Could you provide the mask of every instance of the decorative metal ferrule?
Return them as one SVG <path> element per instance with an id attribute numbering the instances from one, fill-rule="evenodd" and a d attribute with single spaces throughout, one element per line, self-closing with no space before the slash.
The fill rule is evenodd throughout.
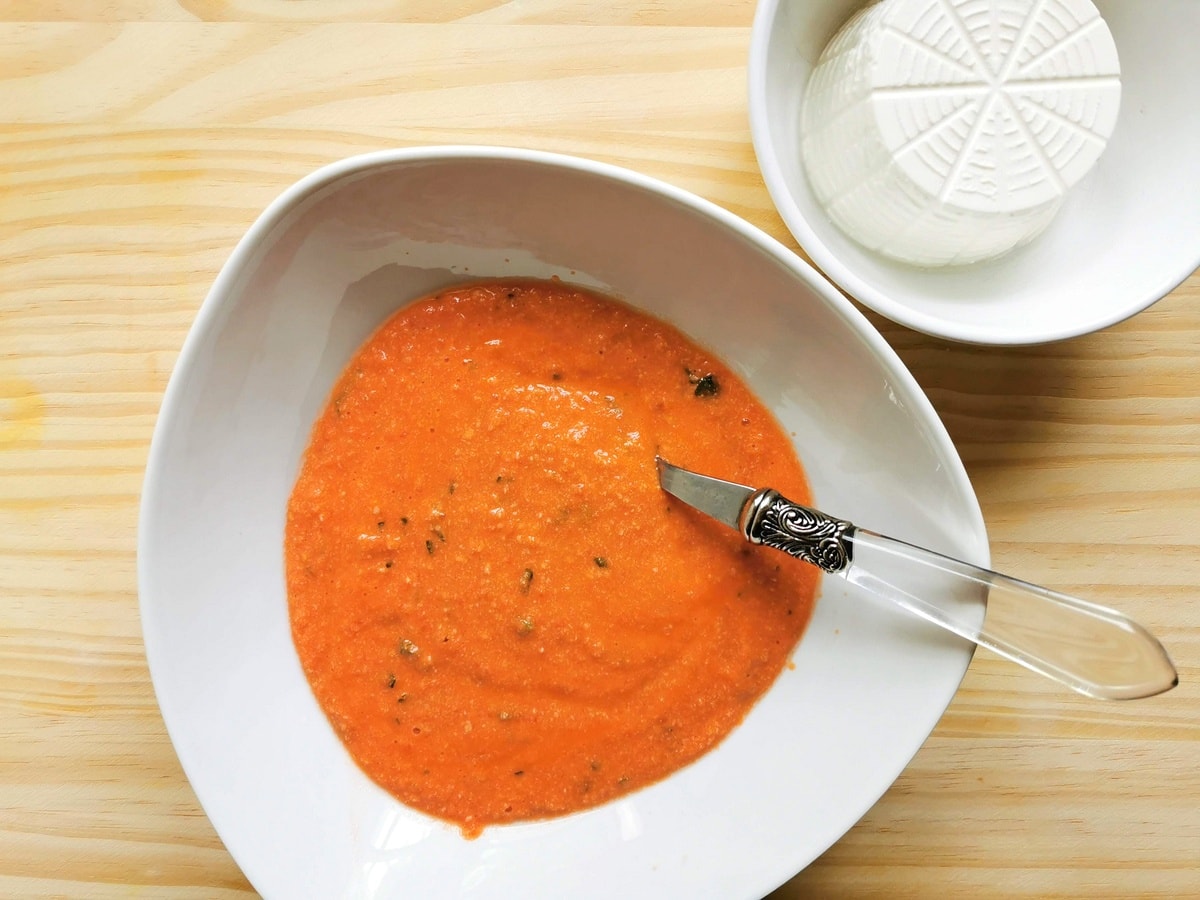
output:
<path id="1" fill-rule="evenodd" d="M 750 542 L 773 547 L 816 566 L 829 573 L 843 572 L 850 564 L 852 559 L 851 540 L 854 528 L 851 523 L 791 502 L 774 490 L 762 489 L 753 495 L 743 511 L 740 525 L 745 536 Z"/>

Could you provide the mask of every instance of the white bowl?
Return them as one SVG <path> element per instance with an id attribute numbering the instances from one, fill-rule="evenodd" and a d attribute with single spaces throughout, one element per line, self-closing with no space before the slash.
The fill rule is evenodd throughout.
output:
<path id="1" fill-rule="evenodd" d="M 810 73 L 828 40 L 864 0 L 761 0 L 753 25 L 749 69 L 749 108 L 754 146 L 768 190 L 785 223 L 808 256 L 847 293 L 889 319 L 934 336 L 980 344 L 1019 345 L 1066 339 L 1111 325 L 1141 311 L 1171 291 L 1200 264 L 1200 116 L 1197 112 L 1200 58 L 1193 45 L 1200 30 L 1200 4 L 1194 0 L 1094 1 L 1114 35 L 1123 71 L 1121 108 L 1115 132 L 1095 168 L 1070 193 L 1049 229 L 1026 246 L 996 260 L 962 267 L 922 268 L 891 261 L 856 244 L 833 224 L 811 193 L 799 151 L 800 108 Z"/>
<path id="2" fill-rule="evenodd" d="M 987 564 L 987 544 L 979 509 L 959 459 L 929 403 L 888 346 L 853 307 L 794 254 L 731 214 L 668 185 L 613 167 L 541 153 L 487 148 L 435 148 L 380 152 L 335 163 L 303 179 L 271 205 L 235 249 L 197 316 L 167 390 L 150 454 L 140 523 L 139 576 L 145 645 L 163 715 L 184 768 L 215 827 L 255 887 L 269 897 L 609 897 L 630 895 L 760 897 L 807 864 L 847 830 L 884 792 L 934 727 L 969 663 L 971 647 L 828 580 L 794 663 L 718 749 L 662 782 L 607 805 L 559 819 L 486 829 L 478 840 L 465 841 L 456 829 L 403 806 L 364 777 L 346 754 L 308 689 L 291 641 L 281 556 L 286 503 L 315 416 L 351 353 L 394 308 L 446 285 L 476 276 L 559 277 L 609 293 L 676 323 L 738 368 L 794 435 L 819 503 L 837 514 Z"/>

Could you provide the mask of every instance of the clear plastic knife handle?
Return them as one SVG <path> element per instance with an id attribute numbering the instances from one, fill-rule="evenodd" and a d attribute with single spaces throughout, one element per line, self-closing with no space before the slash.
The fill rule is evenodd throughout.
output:
<path id="1" fill-rule="evenodd" d="M 1088 696 L 1104 699 L 1135 699 L 1160 693 L 1178 685 L 1178 674 L 1163 646 L 1139 624 L 1111 609 L 1006 576 L 905 542 L 875 533 L 787 500 L 776 492 L 768 489 L 757 492 L 747 504 L 740 523 L 747 540 L 771 546 L 811 563 L 960 636 Z"/>

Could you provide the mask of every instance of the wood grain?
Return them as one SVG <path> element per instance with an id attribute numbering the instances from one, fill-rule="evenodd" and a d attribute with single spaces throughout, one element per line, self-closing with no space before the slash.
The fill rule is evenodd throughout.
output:
<path id="1" fill-rule="evenodd" d="M 0 896 L 238 898 L 254 894 L 195 801 L 163 728 L 142 652 L 135 575 L 137 507 L 148 445 L 163 389 L 192 318 L 229 250 L 263 207 L 292 181 L 329 160 L 382 147 L 437 143 L 496 143 L 569 152 L 630 166 L 706 196 L 795 247 L 770 203 L 755 164 L 745 109 L 745 67 L 753 5 L 749 0 L 490 2 L 483 0 L 347 0 L 336 5 L 265 0 L 121 0 L 93 3 L 16 0 L 0 6 L 0 726 Z M 1200 897 L 1200 322 L 1200 276 L 1195 276 L 1147 312 L 1095 335 L 1044 347 L 1003 350 L 948 345 L 871 316 L 933 399 L 967 465 L 988 522 L 998 568 L 1127 609 L 1163 637 L 1179 666 L 1182 686 L 1146 703 L 1109 705 L 1083 701 L 980 653 L 935 733 L 893 787 L 849 834 L 774 897 Z"/>

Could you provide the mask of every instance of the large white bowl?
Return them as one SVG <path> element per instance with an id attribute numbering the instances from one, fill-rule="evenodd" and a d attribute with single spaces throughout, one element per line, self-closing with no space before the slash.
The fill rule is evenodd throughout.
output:
<path id="1" fill-rule="evenodd" d="M 986 564 L 988 547 L 979 509 L 958 457 L 929 403 L 891 350 L 856 310 L 794 254 L 731 214 L 682 191 L 624 170 L 560 156 L 489 148 L 432 148 L 375 153 L 335 163 L 303 179 L 271 205 L 237 246 L 202 307 L 167 390 L 150 454 L 140 523 L 139 575 L 145 644 L 159 702 L 178 755 L 209 817 L 254 886 L 268 897 L 478 897 L 761 896 L 810 862 L 851 826 L 887 788 L 934 727 L 969 663 L 971 647 L 828 581 L 794 661 L 739 728 L 712 753 L 662 782 L 596 809 L 548 821 L 491 828 L 467 842 L 456 829 L 403 806 L 364 777 L 345 753 L 310 692 L 290 639 L 282 561 L 285 506 L 313 421 L 339 371 L 363 339 L 394 309 L 440 287 L 476 276 L 556 276 L 609 293 L 674 322 L 740 369 L 795 437 L 820 504 L 842 516 Z"/>
<path id="2" fill-rule="evenodd" d="M 1116 41 L 1122 72 L 1121 108 L 1115 132 L 1094 170 L 1073 188 L 1049 229 L 1026 246 L 991 262 L 947 268 L 922 268 L 891 261 L 856 244 L 832 223 L 811 192 L 800 156 L 800 112 L 808 77 L 827 41 L 865 0 L 760 0 L 753 27 L 749 67 L 749 107 L 754 146 L 767 188 L 786 225 L 816 265 L 851 296 L 894 321 L 935 336 L 979 344 L 1018 345 L 1065 339 L 1106 327 L 1145 309 L 1181 283 L 1200 263 L 1200 55 L 1194 46 L 1200 31 L 1200 4 L 1194 0 L 1094 0 Z"/>

